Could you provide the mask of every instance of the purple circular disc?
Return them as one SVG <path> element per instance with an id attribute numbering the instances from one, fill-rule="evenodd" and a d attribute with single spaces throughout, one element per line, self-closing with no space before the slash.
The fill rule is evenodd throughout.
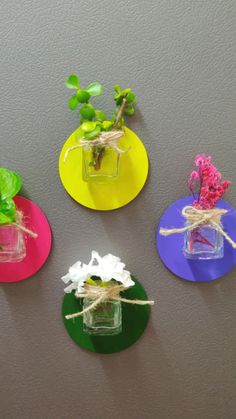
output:
<path id="1" fill-rule="evenodd" d="M 181 213 L 184 206 L 193 204 L 193 197 L 189 196 L 180 199 L 175 202 L 166 210 L 161 218 L 157 231 L 156 240 L 157 248 L 160 257 L 164 264 L 171 272 L 185 280 L 196 282 L 209 282 L 223 276 L 231 270 L 236 264 L 236 251 L 224 238 L 224 257 L 220 259 L 210 260 L 194 260 L 188 259 L 183 255 L 184 233 L 179 233 L 168 236 L 162 236 L 159 232 L 160 228 L 182 228 L 185 224 L 185 219 Z M 218 208 L 225 208 L 229 212 L 222 217 L 223 228 L 232 239 L 236 242 L 236 211 L 229 203 L 224 200 L 220 200 L 217 205 Z"/>

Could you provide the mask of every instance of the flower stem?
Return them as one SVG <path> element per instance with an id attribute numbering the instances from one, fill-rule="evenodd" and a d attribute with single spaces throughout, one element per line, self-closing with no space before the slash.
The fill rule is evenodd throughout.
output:
<path id="1" fill-rule="evenodd" d="M 94 152 L 94 157 L 95 159 L 94 164 L 94 168 L 96 171 L 100 170 L 103 157 L 104 157 L 105 151 L 105 147 L 103 147 L 99 152 L 98 154 Z"/>
<path id="2" fill-rule="evenodd" d="M 123 98 L 118 114 L 117 113 L 116 119 L 113 126 L 113 129 L 116 129 L 120 120 L 121 120 L 122 116 L 126 106 L 126 100 L 127 99 Z"/>
<path id="3" fill-rule="evenodd" d="M 192 250 L 194 242 L 195 243 L 201 243 L 209 246 L 210 247 L 214 248 L 214 245 L 208 240 L 200 233 L 199 228 L 192 230 L 192 232 L 190 236 L 190 249 Z"/>
<path id="4" fill-rule="evenodd" d="M 98 154 L 94 153 L 94 168 L 96 171 L 100 170 L 102 161 L 105 153 L 105 147 L 103 147 Z M 119 111 L 117 115 L 114 123 L 112 129 L 116 129 L 121 119 L 125 109 L 126 105 L 126 100 L 127 99 L 123 98 Z"/>

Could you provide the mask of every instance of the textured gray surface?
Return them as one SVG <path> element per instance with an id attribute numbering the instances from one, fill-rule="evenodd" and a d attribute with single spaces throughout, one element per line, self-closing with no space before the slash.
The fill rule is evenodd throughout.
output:
<path id="1" fill-rule="evenodd" d="M 192 166 L 192 160 L 197 152 L 212 153 L 215 162 L 234 183 L 227 199 L 236 207 L 235 187 L 236 183 L 236 121 L 235 117 L 236 89 L 236 5 L 234 0 L 167 1 L 101 0 L 96 1 L 44 0 L 1 0 L 1 92 L 1 151 L 0 164 L 18 171 L 24 179 L 24 193 L 42 207 L 50 220 L 54 235 L 53 251 L 46 265 L 35 277 L 22 283 L 2 286 L 1 293 L 1 399 L 1 418 L 66 419 L 75 418 L 134 419 L 235 419 L 236 364 L 235 355 L 236 290 L 235 271 L 215 283 L 195 285 L 176 279 L 162 265 L 156 254 L 154 237 L 156 224 L 165 207 L 174 200 L 186 194 L 185 180 Z M 70 72 L 78 72 L 85 83 L 97 79 L 105 83 L 107 91 L 118 81 L 123 85 L 131 85 L 137 94 L 139 102 L 139 112 L 130 125 L 144 141 L 150 156 L 151 168 L 149 180 L 143 192 L 133 203 L 113 213 L 94 212 L 76 205 L 63 190 L 58 177 L 57 160 L 63 142 L 78 125 L 78 115 L 67 110 L 68 93 L 63 81 Z M 144 336 L 136 345 L 120 354 L 101 356 L 82 351 L 68 338 L 60 317 L 63 288 L 60 277 L 77 258 L 88 260 L 91 248 L 120 255 L 127 263 L 128 268 L 143 282 L 150 296 L 158 300 L 152 311 L 152 319 Z M 105 110 L 111 110 L 112 102 L 109 94 L 101 99 Z"/>

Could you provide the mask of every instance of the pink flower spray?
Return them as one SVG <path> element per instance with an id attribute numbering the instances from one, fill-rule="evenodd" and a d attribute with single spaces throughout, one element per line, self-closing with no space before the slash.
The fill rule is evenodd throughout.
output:
<path id="1" fill-rule="evenodd" d="M 230 181 L 221 181 L 222 177 L 221 173 L 217 169 L 211 162 L 211 156 L 206 156 L 203 154 L 197 155 L 195 160 L 196 168 L 191 174 L 189 178 L 188 183 L 189 188 L 193 195 L 195 200 L 193 204 L 195 208 L 205 210 L 209 210 L 214 208 L 216 204 L 222 197 L 227 191 L 230 185 Z M 208 241 L 201 233 L 200 229 L 196 228 L 191 232 L 190 245 L 190 249 L 194 248 L 193 247 L 194 243 L 202 243 L 211 247 L 214 245 Z M 198 184 L 197 200 L 195 191 Z"/>
<path id="2" fill-rule="evenodd" d="M 222 197 L 227 191 L 229 187 L 231 182 L 227 180 L 225 181 L 221 181 L 222 177 L 221 173 L 218 170 L 211 162 L 211 156 L 206 156 L 203 154 L 196 156 L 195 163 L 197 169 L 192 172 L 189 178 L 188 183 L 189 188 L 195 199 L 194 203 L 194 207 L 206 210 L 214 208 L 216 204 Z M 197 183 L 199 187 L 197 193 L 199 197 L 196 199 L 195 191 Z"/>

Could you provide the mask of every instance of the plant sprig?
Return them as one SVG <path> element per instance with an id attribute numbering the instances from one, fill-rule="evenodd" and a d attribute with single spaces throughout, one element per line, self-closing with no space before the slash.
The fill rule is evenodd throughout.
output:
<path id="1" fill-rule="evenodd" d="M 73 74 L 68 77 L 66 82 L 66 86 L 70 89 L 75 89 L 76 93 L 69 99 L 68 105 L 71 110 L 76 110 L 79 104 L 83 104 L 80 111 L 82 118 L 89 119 L 95 115 L 93 107 L 88 106 L 88 103 L 91 96 L 99 96 L 103 93 L 103 89 L 102 85 L 98 82 L 94 82 L 90 84 L 85 88 L 82 89 L 80 86 L 80 80 L 78 76 Z"/>
<path id="2" fill-rule="evenodd" d="M 0 225 L 14 222 L 16 218 L 16 207 L 13 199 L 15 195 L 19 192 L 22 186 L 22 182 L 20 177 L 17 174 L 10 170 L 0 167 Z"/>
<path id="3" fill-rule="evenodd" d="M 78 76 L 73 74 L 68 77 L 66 82 L 66 86 L 71 89 L 75 89 L 78 91 L 69 100 L 68 105 L 71 110 L 75 110 L 80 106 L 81 123 L 80 128 L 85 139 L 92 140 L 99 136 L 103 132 L 107 132 L 116 129 L 121 129 L 124 124 L 124 115 L 132 116 L 135 112 L 136 98 L 131 88 L 126 88 L 122 90 L 120 85 L 115 85 L 114 88 L 115 92 L 114 99 L 116 106 L 115 110 L 111 117 L 107 117 L 106 113 L 99 109 L 95 109 L 93 105 L 90 102 L 92 96 L 99 96 L 103 94 L 103 86 L 98 82 L 94 82 L 90 84 L 85 88 L 80 88 L 80 80 Z M 94 166 L 95 170 L 99 170 L 104 153 L 104 147 L 99 147 L 102 149 L 97 151 L 98 147 L 94 148 L 93 159 L 91 163 Z"/>

